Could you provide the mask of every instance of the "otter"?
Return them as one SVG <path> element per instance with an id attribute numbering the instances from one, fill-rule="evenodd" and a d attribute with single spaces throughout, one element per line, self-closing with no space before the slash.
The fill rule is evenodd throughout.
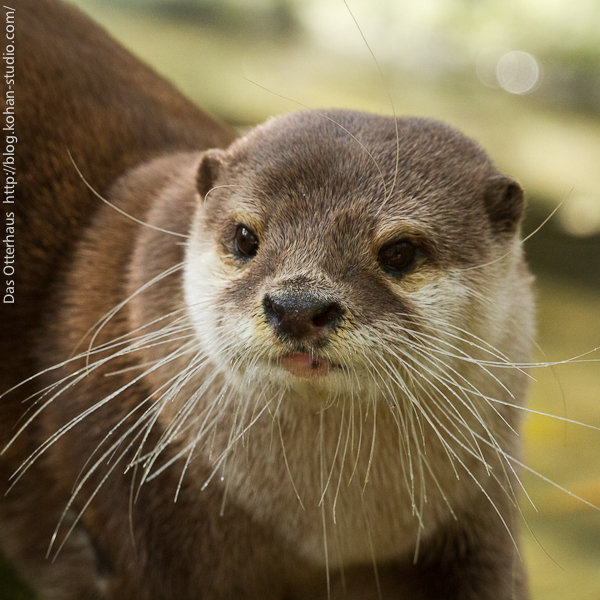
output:
<path id="1" fill-rule="evenodd" d="M 7 494 L 0 502 L 0 547 L 43 598 L 127 600 L 244 598 L 284 600 L 354 598 L 497 600 L 529 597 L 517 532 L 520 409 L 524 401 L 533 328 L 531 280 L 519 242 L 524 196 L 517 182 L 500 173 L 477 143 L 445 124 L 425 118 L 398 118 L 344 110 L 304 111 L 272 119 L 241 137 L 195 108 L 73 8 L 54 0 L 36 3 L 17 2 L 21 42 L 20 193 L 18 200 L 18 283 L 4 345 L 0 475 Z"/>

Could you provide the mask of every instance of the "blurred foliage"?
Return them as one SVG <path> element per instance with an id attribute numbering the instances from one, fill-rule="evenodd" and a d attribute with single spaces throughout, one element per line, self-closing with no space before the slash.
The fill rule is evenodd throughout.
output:
<path id="1" fill-rule="evenodd" d="M 379 64 L 375 63 L 342 0 L 297 2 L 294 35 L 218 23 L 208 17 L 177 19 L 176 13 L 164 12 L 165 0 L 128 0 L 151 8 L 146 12 L 123 8 L 127 0 L 78 0 L 134 52 L 143 57 L 203 107 L 237 124 L 255 124 L 270 116 L 309 106 L 331 105 L 392 113 L 389 92 L 397 114 L 425 114 L 451 123 L 481 142 L 501 168 L 518 179 L 530 194 L 548 203 L 589 198 L 600 207 L 600 112 L 585 90 L 600 88 L 599 64 L 587 47 L 600 48 L 600 26 L 591 32 L 579 46 L 569 24 L 556 10 L 553 31 L 566 28 L 560 35 L 546 36 L 543 51 L 560 57 L 568 68 L 538 58 L 542 81 L 529 94 L 509 94 L 492 81 L 485 86 L 477 75 L 478 59 L 483 51 L 537 51 L 523 38 L 529 29 L 533 38 L 542 38 L 532 17 L 496 7 L 487 22 L 483 8 L 472 8 L 490 3 L 461 0 L 429 0 L 420 3 L 383 1 L 350 3 Z M 548 84 L 550 71 L 564 73 L 552 85 Z M 520 34 L 509 35 L 512 21 Z M 568 57 L 576 53 L 578 67 Z M 574 110 L 584 104 L 589 110 Z M 428 21 L 426 6 L 432 15 Z"/>
<path id="2" fill-rule="evenodd" d="M 34 600 L 35 598 L 34 594 L 26 587 L 18 576 L 11 567 L 4 557 L 0 553 L 0 600 Z"/>
<path id="3" fill-rule="evenodd" d="M 600 366 L 592 361 L 598 354 L 586 355 L 578 362 L 567 360 L 600 346 L 600 108 L 600 4 L 594 0 L 424 0 L 417 2 L 347 0 L 376 58 L 377 66 L 342 0 L 73 0 L 128 47 L 169 79 L 200 106 L 239 126 L 252 125 L 274 115 L 305 107 L 337 106 L 387 113 L 427 115 L 451 123 L 479 141 L 504 171 L 516 177 L 528 192 L 530 205 L 524 229 L 526 234 L 535 231 L 557 204 L 564 202 L 557 214 L 525 244 L 528 258 L 537 275 L 539 346 L 536 361 L 567 363 L 532 369 L 531 409 L 600 427 Z M 564 490 L 600 506 L 600 433 L 596 430 L 531 413 L 526 420 L 526 465 L 543 477 L 525 471 L 524 485 L 537 511 L 523 495 L 523 555 L 528 565 L 534 600 L 599 600 L 600 514 Z M 491 48 L 497 58 L 514 49 L 530 53 L 540 66 L 541 79 L 528 94 L 509 94 L 495 81 L 497 62 L 486 75 L 477 70 L 483 54 Z M 0 560 L 0 600 L 28 599 L 3 582 L 13 579 Z"/>

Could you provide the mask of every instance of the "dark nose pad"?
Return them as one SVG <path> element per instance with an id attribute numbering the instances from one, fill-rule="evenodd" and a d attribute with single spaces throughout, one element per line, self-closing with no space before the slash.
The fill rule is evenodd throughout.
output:
<path id="1" fill-rule="evenodd" d="M 274 327 L 276 333 L 281 337 L 300 339 L 310 338 L 317 339 L 324 333 L 327 328 L 332 328 L 339 323 L 343 316 L 344 310 L 337 302 L 305 294 L 283 294 L 275 296 L 266 295 L 263 301 L 264 312 L 268 322 Z"/>

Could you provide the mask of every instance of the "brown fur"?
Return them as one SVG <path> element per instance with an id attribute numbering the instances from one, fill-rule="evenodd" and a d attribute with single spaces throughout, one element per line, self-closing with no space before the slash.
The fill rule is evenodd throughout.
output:
<path id="1" fill-rule="evenodd" d="M 83 229 L 102 203 L 89 191 L 72 164 L 69 154 L 96 191 L 103 194 L 119 175 L 140 162 L 176 150 L 226 146 L 234 137 L 233 132 L 197 109 L 178 92 L 132 56 L 74 7 L 56 0 L 14 0 L 17 41 L 16 64 L 17 178 L 15 272 L 16 285 L 15 304 L 1 304 L 2 313 L 0 390 L 5 391 L 39 371 L 38 340 L 43 337 L 44 321 L 53 306 L 53 291 L 72 258 L 73 249 Z M 14 558 L 33 565 L 31 577 L 38 578 L 38 570 L 46 571 L 47 532 L 56 526 L 56 512 L 47 508 L 54 504 L 50 496 L 54 475 L 44 468 L 35 469 L 36 473 L 4 499 L 9 477 L 37 445 L 33 424 L 29 436 L 21 436 L 0 459 L 0 544 Z M 22 400 L 38 388 L 30 384 L 0 399 L 0 445 L 3 449 L 14 433 L 14 427 L 24 410 Z M 14 513 L 36 514 L 34 531 L 25 522 L 17 526 Z M 68 577 L 76 595 L 78 577 Z M 63 496 L 56 502 L 56 511 L 65 506 Z M 77 549 L 74 560 L 85 560 Z M 10 548 L 1 538 L 11 537 Z"/>
<path id="2" fill-rule="evenodd" d="M 467 435 L 488 439 L 488 427 L 503 453 L 519 456 L 518 440 L 506 423 L 518 430 L 518 412 L 505 404 L 460 404 L 456 388 L 463 378 L 487 395 L 508 404 L 523 401 L 526 379 L 518 369 L 495 368 L 493 378 L 472 363 L 446 358 L 456 374 L 453 386 L 416 395 L 429 406 L 415 418 L 410 396 L 393 377 L 396 372 L 418 390 L 420 354 L 392 356 L 435 330 L 442 350 L 446 332 L 430 328 L 438 317 L 456 321 L 517 363 L 529 360 L 531 320 L 530 280 L 517 243 L 523 196 L 517 184 L 499 174 L 479 146 L 445 125 L 424 119 L 399 119 L 397 139 L 394 119 L 352 112 L 299 113 L 270 121 L 223 150 L 233 134 L 192 107 L 70 7 L 47 0 L 30 9 L 26 1 L 16 5 L 21 32 L 21 106 L 32 114 L 20 116 L 20 158 L 19 282 L 5 348 L 14 361 L 7 362 L 3 390 L 86 349 L 100 320 L 128 297 L 132 298 L 93 337 L 93 348 L 131 332 L 157 332 L 180 316 L 183 335 L 116 357 L 96 369 L 98 357 L 111 357 L 111 351 L 89 356 L 89 372 L 77 385 L 63 390 L 21 434 L 0 460 L 1 485 L 31 452 L 87 409 L 96 409 L 47 449 L 0 505 L 0 545 L 45 598 L 127 600 L 251 598 L 261 599 L 378 598 L 489 600 L 528 599 L 526 580 L 515 546 L 517 511 L 507 490 L 516 480 L 494 448 L 480 445 L 493 477 L 486 470 Z M 263 311 L 265 296 L 314 294 L 339 304 L 342 316 L 316 342 L 277 338 Z M 152 427 L 139 427 L 138 417 L 176 375 L 187 372 L 193 355 L 180 356 L 139 378 L 142 368 L 182 349 L 190 339 L 203 364 L 161 408 Z M 9 442 L 24 397 L 86 366 L 82 357 L 1 398 L 0 443 Z M 377 264 L 378 250 L 401 233 L 416 242 L 423 257 L 416 270 L 393 278 Z M 294 379 L 276 365 L 286 353 L 310 351 L 347 367 L 321 380 Z M 188 401 L 208 381 L 180 430 L 159 453 L 150 474 L 181 454 L 183 458 L 140 486 L 145 470 L 135 453 L 152 453 Z M 132 221 L 90 195 L 61 146 L 67 146 L 87 180 L 102 194 L 129 166 L 141 165 L 114 184 L 108 197 L 126 213 L 168 234 Z M 237 224 L 249 225 L 260 238 L 259 255 L 243 265 L 231 252 Z M 200 437 L 174 502 L 183 466 L 207 411 L 216 410 L 217 425 Z M 43 558 L 64 507 L 69 507 L 53 550 L 66 538 L 54 566 Z M 471 338 L 453 342 L 457 354 L 491 361 L 483 348 L 468 347 Z M 394 367 L 382 375 L 370 368 L 365 357 Z M 417 482 L 413 497 L 402 476 L 411 467 Z M 153 279 L 179 263 L 186 266 L 159 280 Z M 148 435 L 143 445 L 129 443 L 139 431 Z M 233 446 L 230 437 L 248 426 L 250 430 Z M 460 463 L 450 459 L 443 442 L 451 444 Z M 426 445 L 426 468 L 418 456 L 420 443 Z M 425 524 L 420 534 L 412 500 Z M 229 457 L 212 476 L 221 454 Z M 391 326 L 403 329 L 392 342 Z M 125 442 L 109 448 L 122 433 Z"/>

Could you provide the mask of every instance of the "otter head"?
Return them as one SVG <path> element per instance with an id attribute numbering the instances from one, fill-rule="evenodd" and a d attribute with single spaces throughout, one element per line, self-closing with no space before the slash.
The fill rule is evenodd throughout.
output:
<path id="1" fill-rule="evenodd" d="M 499 174 L 480 147 L 449 126 L 430 120 L 411 118 L 397 119 L 347 111 L 300 112 L 268 121 L 224 150 L 210 150 L 203 155 L 197 174 L 198 205 L 187 250 L 184 281 L 187 310 L 209 359 L 241 389 L 255 384 L 299 392 L 301 396 L 335 401 L 377 395 L 391 403 L 425 385 L 444 393 L 450 379 L 460 387 L 474 352 L 490 362 L 510 354 L 510 361 L 527 360 L 528 343 L 517 342 L 530 327 L 527 284 L 518 241 L 523 195 L 517 183 Z"/>

